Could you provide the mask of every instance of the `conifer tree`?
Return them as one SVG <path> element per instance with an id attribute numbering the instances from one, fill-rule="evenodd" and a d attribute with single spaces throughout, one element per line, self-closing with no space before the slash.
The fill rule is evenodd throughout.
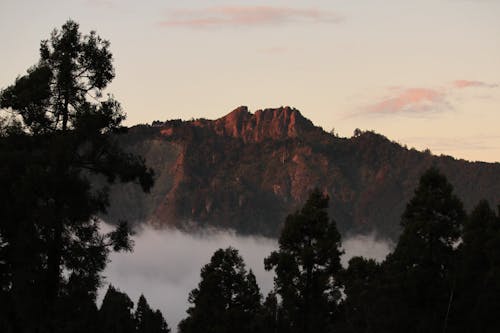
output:
<path id="1" fill-rule="evenodd" d="M 288 216 L 279 240 L 279 250 L 272 252 L 270 256 L 264 260 L 267 271 L 274 268 L 276 272 L 275 285 L 276 293 L 281 296 L 284 321 L 288 324 L 288 332 L 294 332 L 314 333 L 327 332 L 331 329 L 333 313 L 341 296 L 338 275 L 341 269 L 340 258 L 342 252 L 340 248 L 340 235 L 337 230 L 335 222 L 329 219 L 327 212 L 329 198 L 317 189 L 312 192 L 302 209 Z"/>
<path id="2" fill-rule="evenodd" d="M 54 332 L 59 324 L 55 320 L 60 301 L 76 286 L 82 289 L 77 293 L 87 294 L 94 301 L 109 250 L 131 250 L 127 226 L 122 222 L 117 230 L 106 235 L 100 235 L 98 214 L 104 213 L 108 204 L 108 187 L 97 188 L 90 179 L 100 177 L 108 181 L 136 181 L 147 191 L 153 184 L 152 171 L 146 168 L 142 158 L 126 153 L 119 148 L 115 138 L 123 130 L 121 123 L 125 116 L 118 103 L 111 96 L 103 97 L 103 90 L 115 76 L 108 41 L 102 39 L 94 32 L 82 36 L 76 22 L 69 20 L 58 30 L 54 30 L 48 40 L 42 41 L 40 49 L 40 60 L 13 84 L 0 92 L 0 107 L 13 114 L 13 121 L 3 122 L 0 132 L 0 233 L 2 240 L 0 278 L 1 288 L 11 313 L 6 321 L 17 331 L 23 330 L 15 325 L 30 326 L 26 330 Z M 70 287 L 70 281 L 77 281 Z"/>
<path id="3" fill-rule="evenodd" d="M 193 305 L 187 310 L 188 316 L 179 323 L 179 333 L 193 333 L 202 332 L 207 333 L 254 332 L 257 318 L 261 306 L 260 302 L 261 296 L 253 273 L 246 270 L 243 260 L 236 249 L 230 248 L 217 250 L 212 257 L 209 264 L 205 265 L 201 271 L 201 280 L 197 288 L 191 291 L 188 302 Z"/>
<path id="4" fill-rule="evenodd" d="M 456 262 L 457 254 L 456 248 L 466 216 L 462 203 L 453 192 L 453 188 L 444 175 L 435 168 L 431 168 L 423 174 L 413 197 L 408 204 L 402 216 L 402 222 L 403 230 L 393 254 L 389 255 L 384 266 L 385 274 L 387 278 L 388 292 L 391 296 L 392 311 L 388 311 L 393 315 L 397 314 L 390 330 L 395 331 L 420 332 L 425 331 L 441 331 L 446 323 L 449 310 L 449 305 L 453 297 L 457 272 Z"/>
<path id="5" fill-rule="evenodd" d="M 147 301 L 142 294 L 139 299 L 137 304 L 137 308 L 135 314 L 135 319 L 137 327 L 136 332 L 139 333 L 169 333 L 170 331 L 167 324 L 159 310 L 153 311 L 150 307 Z"/>
<path id="6" fill-rule="evenodd" d="M 496 215 L 487 201 L 481 201 L 470 214 L 464 227 L 462 242 L 459 247 L 458 274 L 454 296 L 449 308 L 449 319 L 447 325 L 452 332 L 496 332 L 500 326 L 500 319 L 497 311 L 500 307 L 500 216 Z"/>
<path id="7" fill-rule="evenodd" d="M 103 302 L 99 310 L 98 316 L 99 320 L 99 332 L 106 333 L 116 332 L 117 333 L 133 333 L 136 331 L 134 319 L 132 313 L 133 303 L 127 295 L 121 292 L 110 285 L 104 297 Z"/>

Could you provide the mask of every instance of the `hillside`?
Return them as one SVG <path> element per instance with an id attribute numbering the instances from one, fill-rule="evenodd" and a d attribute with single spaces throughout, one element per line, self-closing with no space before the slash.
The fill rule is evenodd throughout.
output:
<path id="1" fill-rule="evenodd" d="M 484 197 L 495 207 L 500 203 L 500 163 L 473 163 L 446 156 L 434 156 L 429 153 L 406 148 L 374 132 L 360 132 L 350 139 L 337 137 L 315 126 L 297 110 L 289 107 L 260 110 L 253 114 L 245 107 L 241 107 L 217 120 L 202 119 L 190 121 L 174 120 L 132 127 L 119 141 L 129 151 L 143 156 L 156 173 L 156 183 L 150 195 L 145 195 L 131 184 L 112 187 L 111 204 L 107 219 L 125 219 L 136 222 L 146 221 L 158 226 L 173 226 L 187 229 L 199 226 L 212 226 L 234 229 L 242 233 L 276 236 L 287 215 L 302 205 L 312 188 L 317 187 L 330 195 L 330 211 L 343 233 L 377 231 L 380 235 L 396 238 L 399 233 L 399 218 L 417 183 L 420 174 L 434 164 L 445 173 L 468 210 Z"/>

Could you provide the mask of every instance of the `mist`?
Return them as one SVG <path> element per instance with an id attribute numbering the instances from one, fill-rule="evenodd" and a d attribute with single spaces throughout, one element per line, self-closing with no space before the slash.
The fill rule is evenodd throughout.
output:
<path id="1" fill-rule="evenodd" d="M 353 257 L 359 256 L 370 259 L 373 259 L 377 262 L 382 262 L 385 258 L 394 248 L 394 243 L 390 240 L 381 238 L 375 233 L 371 233 L 369 234 L 347 235 L 342 241 L 342 246 L 345 252 L 341 259 L 342 265 L 347 268 L 348 261 Z"/>
<path id="2" fill-rule="evenodd" d="M 263 261 L 270 253 L 278 248 L 277 240 L 258 236 L 242 236 L 230 231 L 212 230 L 205 230 L 195 233 L 188 233 L 173 229 L 166 229 L 160 230 L 144 226 L 134 237 L 135 246 L 133 252 L 115 253 L 110 254 L 110 261 L 104 273 L 105 277 L 105 282 L 99 293 L 98 305 L 100 304 L 109 284 L 128 294 L 135 304 L 142 293 L 153 309 L 160 309 L 171 328 L 175 332 L 179 321 L 187 316 L 185 311 L 190 307 L 187 300 L 190 291 L 198 286 L 200 279 L 200 269 L 209 262 L 212 255 L 217 249 L 231 246 L 238 249 L 246 264 L 247 268 L 254 272 L 262 294 L 264 298 L 273 286 L 274 272 L 265 271 Z M 378 239 L 373 235 L 363 236 L 350 236 L 342 243 L 345 253 L 341 259 L 344 266 L 352 256 L 362 256 L 380 261 L 390 252 L 391 243 Z M 108 226 L 104 225 L 103 230 L 112 229 Z"/>

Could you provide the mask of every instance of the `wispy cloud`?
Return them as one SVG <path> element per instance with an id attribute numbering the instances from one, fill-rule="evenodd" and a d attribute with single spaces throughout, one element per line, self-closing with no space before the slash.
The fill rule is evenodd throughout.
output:
<path id="1" fill-rule="evenodd" d="M 455 80 L 441 88 L 418 87 L 406 88 L 399 86 L 391 86 L 387 87 L 388 95 L 371 104 L 362 107 L 357 111 L 346 116 L 347 118 L 355 116 L 370 114 L 377 115 L 394 115 L 398 114 L 415 115 L 427 115 L 434 114 L 455 109 L 456 103 L 464 92 L 460 92 L 465 88 L 473 87 L 480 88 L 495 88 L 500 87 L 500 84 L 474 80 Z M 483 99 L 492 98 L 489 95 L 479 95 L 474 98 Z"/>
<path id="2" fill-rule="evenodd" d="M 215 6 L 202 9 L 189 9 L 177 10 L 170 12 L 167 18 L 159 23 L 161 26 L 170 27 L 183 27 L 200 28 L 230 26 L 251 26 L 274 25 L 292 22 L 327 23 L 338 23 L 342 18 L 338 14 L 328 11 L 312 8 L 297 8 L 285 7 L 263 6 Z"/>
<path id="3" fill-rule="evenodd" d="M 483 82 L 484 81 L 464 80 L 457 80 L 453 82 L 453 86 L 456 88 L 479 87 L 488 88 L 494 88 L 499 87 L 499 84 Z"/>
<path id="4" fill-rule="evenodd" d="M 382 114 L 392 114 L 405 113 L 420 114 L 432 112 L 438 112 L 450 109 L 451 107 L 446 98 L 446 93 L 440 90 L 425 88 L 410 88 L 401 90 L 395 88 L 391 96 L 385 98 L 380 101 L 366 107 L 363 113 Z"/>

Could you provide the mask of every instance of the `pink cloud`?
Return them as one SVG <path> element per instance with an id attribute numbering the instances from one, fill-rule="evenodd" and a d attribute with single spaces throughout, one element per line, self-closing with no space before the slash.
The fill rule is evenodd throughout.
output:
<path id="1" fill-rule="evenodd" d="M 498 87 L 500 85 L 496 84 L 493 84 L 480 81 L 466 80 L 457 80 L 453 82 L 453 86 L 457 88 L 477 87 L 494 88 Z"/>
<path id="2" fill-rule="evenodd" d="M 366 111 L 372 113 L 415 113 L 417 114 L 444 110 L 450 108 L 450 106 L 446 100 L 446 93 L 437 90 L 425 88 L 409 88 L 401 91 L 397 91 L 395 95 L 367 107 Z"/>
<path id="3" fill-rule="evenodd" d="M 341 20 L 340 16 L 333 13 L 316 9 L 303 9 L 284 7 L 262 6 L 218 6 L 201 9 L 187 9 L 171 12 L 168 18 L 160 23 L 160 25 L 170 27 L 186 27 L 201 28 L 223 26 L 254 26 L 276 24 L 281 24 L 289 22 L 326 22 L 335 23 Z"/>

